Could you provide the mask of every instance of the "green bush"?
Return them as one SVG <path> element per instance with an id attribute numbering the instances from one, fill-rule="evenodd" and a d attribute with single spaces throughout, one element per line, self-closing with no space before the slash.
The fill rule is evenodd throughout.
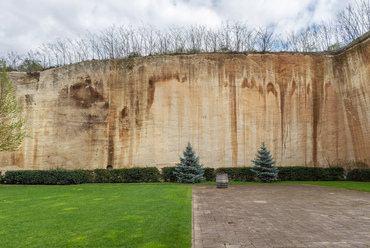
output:
<path id="1" fill-rule="evenodd" d="M 126 183 L 149 182 L 159 182 L 160 177 L 167 182 L 176 182 L 177 179 L 174 173 L 176 167 L 166 167 L 162 168 L 162 175 L 156 167 L 136 167 L 128 169 L 106 169 L 84 170 L 39 170 L 7 171 L 5 175 L 0 175 L 0 183 L 15 184 L 65 185 L 87 183 Z M 311 167 L 279 167 L 279 173 L 278 180 L 283 181 L 333 181 L 344 180 L 345 169 L 338 167 L 323 168 Z M 204 176 L 206 181 L 215 181 L 217 173 L 227 173 L 229 181 L 253 181 L 254 175 L 250 167 L 225 167 L 223 168 L 204 168 Z M 356 181 L 370 181 L 370 169 L 354 169 L 348 173 L 347 180 Z"/>
<path id="2" fill-rule="evenodd" d="M 228 180 L 231 181 L 249 181 L 249 182 L 253 181 L 254 174 L 253 173 L 251 170 L 251 167 L 220 167 L 222 168 L 217 168 L 215 171 L 216 174 L 221 173 L 221 174 L 224 173 L 228 174 Z"/>
<path id="3" fill-rule="evenodd" d="M 166 182 L 175 182 L 177 181 L 177 177 L 175 176 L 173 172 L 176 170 L 176 166 L 172 166 L 174 167 L 164 167 L 160 170 L 162 171 L 161 178 L 163 180 Z"/>
<path id="4" fill-rule="evenodd" d="M 78 169 L 74 171 L 79 174 L 79 175 L 83 183 L 93 183 L 94 181 L 94 172 L 91 170 L 86 170 Z"/>
<path id="5" fill-rule="evenodd" d="M 110 170 L 110 183 L 124 183 L 125 181 L 124 177 L 125 175 L 125 171 L 130 169 L 108 169 L 109 172 Z"/>
<path id="6" fill-rule="evenodd" d="M 205 181 L 216 181 L 216 178 L 215 169 L 213 168 L 206 167 L 208 168 L 204 168 L 204 175 Z"/>
<path id="7" fill-rule="evenodd" d="M 370 182 L 370 169 L 354 169 L 350 171 L 349 171 L 346 179 L 349 181 L 357 181 L 366 182 Z"/>
<path id="8" fill-rule="evenodd" d="M 339 167 L 322 168 L 316 167 L 301 167 L 298 166 L 294 167 L 279 167 L 278 180 L 283 181 L 336 181 L 344 179 L 345 170 L 343 168 Z"/>
<path id="9" fill-rule="evenodd" d="M 125 178 L 124 180 L 125 174 L 125 170 L 129 170 L 127 169 L 94 169 L 93 172 L 92 176 L 93 180 L 90 182 L 95 183 L 121 183 L 125 182 Z"/>
<path id="10" fill-rule="evenodd" d="M 107 169 L 94 169 L 93 172 L 93 183 L 111 183 L 112 180 L 112 176 L 111 171 L 113 170 Z"/>
<path id="11" fill-rule="evenodd" d="M 62 185 L 79 184 L 84 183 L 80 175 L 77 171 L 73 170 L 33 170 L 25 171 L 19 170 L 21 171 L 7 171 L 5 175 L 4 179 L 7 184 L 30 184 L 53 185 Z"/>
<path id="12" fill-rule="evenodd" d="M 159 182 L 160 175 L 159 170 L 155 167 L 146 167 L 144 168 L 118 169 L 112 169 L 76 170 L 36 170 L 14 171 L 7 171 L 3 180 L 8 184 L 27 184 L 50 185 L 63 185 L 89 183 L 121 183 L 144 182 Z"/>
<path id="13" fill-rule="evenodd" d="M 325 168 L 325 169 L 327 173 L 327 181 L 337 181 L 344 180 L 346 172 L 344 168 L 340 167 L 328 167 L 330 168 Z"/>
<path id="14" fill-rule="evenodd" d="M 133 167 L 135 168 L 126 169 L 122 172 L 124 172 L 124 182 L 127 183 L 147 182 L 159 182 L 160 177 L 160 173 L 158 169 L 155 167 Z"/>

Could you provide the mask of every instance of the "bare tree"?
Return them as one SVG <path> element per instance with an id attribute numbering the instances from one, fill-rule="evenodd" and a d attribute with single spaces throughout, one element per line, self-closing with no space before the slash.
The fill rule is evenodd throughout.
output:
<path id="1" fill-rule="evenodd" d="M 276 36 L 273 29 L 266 27 L 260 27 L 257 32 L 257 38 L 256 42 L 257 44 L 257 48 L 262 52 L 271 51 L 274 47 L 276 40 Z"/>
<path id="2" fill-rule="evenodd" d="M 184 29 L 174 25 L 169 28 L 169 33 L 171 37 L 171 40 L 169 49 L 171 49 L 167 52 L 173 51 L 171 52 L 180 52 L 180 53 L 185 51 L 185 44 L 184 35 L 182 34 L 183 30 Z"/>
<path id="3" fill-rule="evenodd" d="M 151 55 L 155 53 L 157 49 L 157 42 L 158 38 L 156 30 L 153 26 L 149 25 L 146 25 L 142 24 L 141 27 L 139 27 L 138 31 L 140 39 L 142 50 L 140 53 L 143 55 Z"/>
<path id="4" fill-rule="evenodd" d="M 10 66 L 11 68 L 16 70 L 21 62 L 22 62 L 23 56 L 18 53 L 17 51 L 11 50 L 7 52 L 6 56 L 6 60 Z"/>
<path id="5" fill-rule="evenodd" d="M 216 27 L 208 27 L 200 25 L 192 25 L 185 28 L 173 25 L 167 28 L 158 29 L 153 26 L 143 24 L 136 28 L 132 26 L 111 26 L 97 34 L 88 33 L 73 39 L 59 38 L 54 42 L 41 44 L 38 48 L 24 55 L 12 50 L 2 54 L 0 57 L 7 62 L 10 67 L 17 69 L 25 59 L 36 61 L 44 68 L 93 59 L 109 59 L 159 54 L 206 51 L 210 52 L 225 51 L 272 51 L 281 50 L 299 52 L 310 52 L 336 49 L 355 39 L 370 30 L 370 0 L 357 0 L 352 4 L 348 5 L 345 9 L 338 13 L 335 20 L 314 24 L 295 30 L 291 30 L 282 36 L 275 33 L 274 29 L 266 27 L 250 28 L 246 22 L 234 21 L 227 21 Z"/>
<path id="6" fill-rule="evenodd" d="M 171 36 L 168 32 L 167 30 L 156 30 L 156 34 L 158 38 L 157 46 L 157 50 L 159 54 L 163 54 L 169 52 L 170 50 Z"/>
<path id="7" fill-rule="evenodd" d="M 245 47 L 245 42 L 247 41 L 248 43 L 248 39 L 246 40 L 244 39 L 250 37 L 250 33 L 246 24 L 247 23 L 243 23 L 236 21 L 234 21 L 231 25 L 230 27 L 232 36 L 231 39 L 231 44 L 230 46 L 233 51 L 238 51 L 238 52 L 246 50 Z"/>
<path id="8" fill-rule="evenodd" d="M 219 34 L 218 30 L 216 29 L 209 28 L 206 32 L 205 37 L 205 50 L 207 51 L 216 52 L 218 51 L 220 47 L 219 46 L 219 38 L 218 34 Z"/>
<path id="9" fill-rule="evenodd" d="M 221 27 L 218 31 L 218 36 L 220 51 L 228 51 L 232 48 L 230 47 L 231 43 L 231 29 L 229 23 L 229 21 L 225 21 L 227 22 L 222 23 Z"/>
<path id="10" fill-rule="evenodd" d="M 336 19 L 337 21 L 341 37 L 344 43 L 347 43 L 355 39 L 370 30 L 370 2 L 367 0 L 357 0 L 353 5 L 349 4 L 345 9 L 339 12 Z"/>
<path id="11" fill-rule="evenodd" d="M 186 30 L 184 39 L 186 39 L 186 45 L 187 43 L 186 50 L 191 51 L 195 51 L 199 52 L 203 50 L 204 50 L 205 36 L 206 28 L 205 26 L 197 25 L 191 25 L 193 26 L 189 26 Z"/>

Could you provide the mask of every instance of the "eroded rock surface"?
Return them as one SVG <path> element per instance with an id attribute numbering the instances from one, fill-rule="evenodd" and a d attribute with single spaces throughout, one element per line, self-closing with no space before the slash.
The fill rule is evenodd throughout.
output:
<path id="1" fill-rule="evenodd" d="M 135 166 L 174 166 L 189 140 L 200 157 L 200 161 L 208 167 L 249 166 L 263 140 L 271 151 L 279 166 L 315 166 L 326 165 L 327 159 L 362 159 L 370 157 L 370 41 L 367 40 L 338 55 L 311 55 L 283 53 L 277 54 L 204 54 L 148 57 L 84 62 L 45 71 L 37 75 L 9 73 L 17 88 L 17 95 L 23 114 L 27 119 L 27 128 L 32 138 L 26 139 L 19 151 L 11 153 L 0 153 L 0 170 L 21 169 L 80 168 L 84 169 L 105 168 L 110 164 L 114 168 L 123 168 Z"/>

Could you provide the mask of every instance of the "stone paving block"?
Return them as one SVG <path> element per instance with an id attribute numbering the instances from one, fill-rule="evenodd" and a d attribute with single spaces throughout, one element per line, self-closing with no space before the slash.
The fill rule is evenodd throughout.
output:
<path id="1" fill-rule="evenodd" d="M 370 241 L 370 194 L 365 192 L 316 186 L 298 185 L 235 185 L 226 190 L 218 190 L 212 186 L 193 186 L 193 213 L 194 222 L 193 234 L 196 241 L 192 247 L 197 248 L 215 245 L 233 245 L 241 247 L 253 247 L 257 248 L 270 247 L 365 247 L 369 247 Z M 199 240 L 203 241 L 201 247 Z"/>
<path id="2" fill-rule="evenodd" d="M 210 246 L 203 246 L 203 248 L 222 248 L 226 247 L 222 244 L 214 244 Z"/>

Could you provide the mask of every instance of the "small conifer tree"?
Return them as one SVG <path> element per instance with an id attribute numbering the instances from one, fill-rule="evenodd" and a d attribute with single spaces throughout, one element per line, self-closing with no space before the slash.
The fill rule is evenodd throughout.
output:
<path id="1" fill-rule="evenodd" d="M 254 166 L 251 170 L 260 181 L 265 182 L 272 182 L 276 180 L 278 173 L 278 168 L 274 166 L 275 162 L 272 156 L 265 146 L 264 142 L 262 142 L 262 146 L 260 150 L 258 150 L 258 154 L 256 154 L 256 159 L 252 160 L 254 164 Z"/>
<path id="2" fill-rule="evenodd" d="M 175 169 L 174 174 L 177 178 L 180 183 L 199 183 L 203 181 L 204 177 L 203 178 L 204 172 L 203 165 L 199 164 L 199 157 L 195 157 L 195 152 L 192 148 L 190 143 L 189 142 L 186 148 L 186 150 L 182 153 L 184 154 L 184 158 L 180 158 L 180 163 L 176 164 L 177 166 Z"/>

